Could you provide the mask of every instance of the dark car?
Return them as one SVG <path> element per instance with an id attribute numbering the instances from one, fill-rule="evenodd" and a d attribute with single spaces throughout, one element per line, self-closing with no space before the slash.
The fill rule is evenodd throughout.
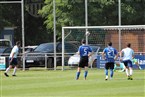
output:
<path id="1" fill-rule="evenodd" d="M 42 67 L 47 66 L 47 68 L 53 68 L 54 66 L 54 43 L 45 43 L 41 44 L 33 51 L 26 54 L 25 61 L 25 66 L 26 68 L 33 67 Z M 58 42 L 56 44 L 56 58 L 57 66 L 61 65 L 61 61 L 62 57 L 61 58 L 62 54 L 61 56 L 62 50 L 62 43 Z M 70 56 L 74 53 L 77 52 L 77 47 L 73 44 L 69 43 L 65 43 L 65 53 L 66 53 L 68 54 L 64 56 Z M 67 61 L 66 62 L 67 64 Z"/>

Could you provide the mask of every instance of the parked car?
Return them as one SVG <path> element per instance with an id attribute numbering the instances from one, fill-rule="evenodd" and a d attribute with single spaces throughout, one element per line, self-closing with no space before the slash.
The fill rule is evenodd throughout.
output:
<path id="1" fill-rule="evenodd" d="M 9 56 L 11 52 L 12 48 L 13 47 L 2 47 L 4 48 L 0 48 L 0 58 L 1 56 L 6 58 L 6 69 L 9 65 Z M 18 54 L 18 65 L 20 66 L 22 62 L 21 58 Z"/>
<path id="2" fill-rule="evenodd" d="M 31 52 L 35 50 L 37 47 L 37 45 L 33 45 L 35 46 L 25 46 L 25 53 Z"/>
<path id="3" fill-rule="evenodd" d="M 25 61 L 25 66 L 26 68 L 33 67 L 44 67 L 47 62 L 47 68 L 53 68 L 54 66 L 54 43 L 43 43 L 41 44 L 33 51 L 26 54 Z M 74 44 L 68 43 L 66 41 L 65 46 L 65 53 L 68 53 L 67 56 L 70 56 L 77 51 L 77 47 Z M 56 57 L 57 66 L 61 65 L 62 53 L 61 55 L 62 51 L 62 43 L 58 42 L 56 44 L 56 49 L 57 55 L 56 53 L 57 59 Z M 66 62 L 67 64 L 67 61 Z"/>
<path id="4" fill-rule="evenodd" d="M 12 49 L 12 44 L 10 40 L 8 39 L 0 39 L 0 56 L 1 56 L 6 58 L 6 67 L 8 67 L 9 63 L 8 64 L 8 59 Z"/>
<path id="5" fill-rule="evenodd" d="M 1 47 L 0 50 L 0 58 L 1 56 L 6 58 L 6 67 L 8 67 L 9 63 L 9 56 L 11 52 L 12 48 L 10 47 Z"/>
<path id="6" fill-rule="evenodd" d="M 5 47 L 12 47 L 12 44 L 10 40 L 8 39 L 0 39 L 0 48 Z"/>
<path id="7" fill-rule="evenodd" d="M 100 49 L 100 47 L 99 46 L 91 45 L 89 46 L 91 47 L 93 51 L 92 54 L 93 52 L 92 56 L 89 57 L 89 66 L 94 67 L 96 67 L 96 61 L 98 53 Z M 72 67 L 77 66 L 78 66 L 80 59 L 80 55 L 78 55 L 77 53 L 75 54 L 69 58 L 68 63 L 69 66 L 74 66 Z"/>

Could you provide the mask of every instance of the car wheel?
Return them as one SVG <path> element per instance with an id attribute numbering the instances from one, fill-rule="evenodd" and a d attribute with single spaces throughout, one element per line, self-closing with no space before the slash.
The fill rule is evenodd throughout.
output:
<path id="1" fill-rule="evenodd" d="M 49 58 L 47 61 L 47 68 L 53 68 L 54 66 L 53 62 L 53 58 Z"/>

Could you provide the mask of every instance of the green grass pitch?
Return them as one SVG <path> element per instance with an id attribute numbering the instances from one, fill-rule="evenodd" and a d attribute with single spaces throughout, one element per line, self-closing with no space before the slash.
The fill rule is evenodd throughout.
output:
<path id="1" fill-rule="evenodd" d="M 134 70 L 133 75 L 134 80 L 127 80 L 127 78 L 125 74 L 125 72 L 115 72 L 114 74 L 114 78 L 111 80 L 106 81 L 104 80 L 105 78 L 104 71 L 102 68 L 101 70 L 97 69 L 89 69 L 87 80 L 84 80 L 83 75 L 83 71 L 84 72 L 82 69 L 81 75 L 79 80 L 75 80 L 76 70 L 63 70 L 65 71 L 57 70 L 30 70 L 24 71 L 18 70 L 17 75 L 17 77 L 13 77 L 10 75 L 12 71 L 9 72 L 10 77 L 6 77 L 3 75 L 4 71 L 0 71 L 1 72 L 0 79 L 1 80 L 0 85 L 0 97 L 145 97 L 145 70 Z"/>

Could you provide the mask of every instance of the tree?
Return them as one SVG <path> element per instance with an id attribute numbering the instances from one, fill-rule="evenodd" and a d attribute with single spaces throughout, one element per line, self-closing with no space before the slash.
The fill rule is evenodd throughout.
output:
<path id="1" fill-rule="evenodd" d="M 53 40 L 53 0 L 45 0 L 45 4 L 41 10 L 40 9 L 39 14 L 43 17 L 33 17 L 33 16 L 29 14 L 27 4 L 25 4 L 25 31 L 26 45 L 32 45 L 38 43 L 38 44 L 42 42 L 51 41 Z M 57 36 L 57 40 L 61 40 L 61 30 L 63 26 L 85 26 L 85 0 L 55 0 L 56 2 L 56 24 Z M 104 26 L 111 25 L 118 25 L 118 0 L 88 0 L 88 25 L 91 26 L 96 26 L 100 25 Z M 144 25 L 145 23 L 145 0 L 121 0 L 121 15 L 122 25 L 133 25 L 131 24 L 138 25 Z M 0 29 L 4 29 L 2 28 L 6 26 L 16 27 L 15 34 L 15 40 L 21 40 L 21 5 L 19 4 L 0 4 Z M 33 37 L 30 36 L 34 35 L 33 36 Z"/>
<path id="2" fill-rule="evenodd" d="M 24 20 L 25 28 L 25 45 L 35 45 L 39 44 L 43 42 L 47 42 L 52 40 L 51 35 L 48 35 L 45 25 L 43 25 L 43 21 L 45 21 L 40 17 L 34 17 L 30 15 L 26 9 L 27 9 L 26 3 L 24 8 L 25 8 L 24 12 L 25 14 L 24 16 L 25 20 L 24 18 L 25 22 Z M 21 14 L 21 4 L 0 4 L 0 28 L 2 31 L 4 27 L 15 27 L 14 37 L 14 41 L 18 40 L 22 40 L 22 35 Z"/>
<path id="3" fill-rule="evenodd" d="M 0 16 L 1 26 L 0 24 L 0 28 L 2 31 L 4 27 L 12 27 L 17 28 L 17 30 L 21 29 L 20 27 L 21 25 L 21 10 L 20 12 L 21 8 L 20 4 L 0 4 L 0 14 L 1 12 Z M 20 34 L 21 36 L 21 32 L 17 32 L 17 31 L 15 33 L 15 38 L 14 36 L 15 40 L 19 40 L 21 39 Z M 16 38 L 17 36 L 17 39 Z"/>
<path id="4" fill-rule="evenodd" d="M 56 6 L 56 24 L 57 34 L 60 38 L 61 36 L 61 28 L 64 26 L 85 26 L 85 0 L 66 0 L 63 2 L 62 2 L 63 0 L 61 1 L 57 1 Z M 117 24 L 117 17 L 116 15 L 118 14 L 116 8 L 117 8 L 116 4 L 117 2 L 111 0 L 107 2 L 106 0 L 90 0 L 90 2 L 88 2 L 88 24 L 89 26 L 106 25 L 113 25 Z M 46 0 L 45 2 L 45 6 L 39 11 L 39 15 L 40 13 L 44 19 L 45 17 L 45 22 L 47 29 L 51 29 L 52 31 L 50 32 L 53 32 L 53 1 L 51 0 Z M 115 17 L 115 21 L 114 19 Z"/>
<path id="5" fill-rule="evenodd" d="M 125 25 L 144 25 L 145 23 L 145 18 L 144 20 L 145 16 L 145 1 L 143 0 L 122 0 L 122 24 Z"/>

